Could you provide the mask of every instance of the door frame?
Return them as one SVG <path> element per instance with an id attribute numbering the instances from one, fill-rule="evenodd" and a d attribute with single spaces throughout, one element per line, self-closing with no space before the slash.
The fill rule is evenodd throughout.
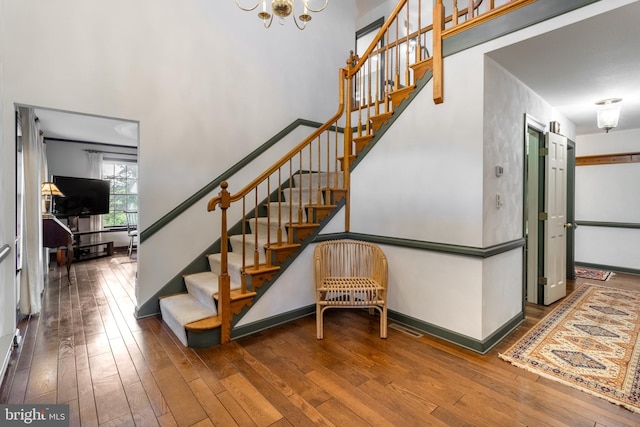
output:
<path id="1" fill-rule="evenodd" d="M 523 166 L 523 235 L 525 242 L 523 257 L 523 298 L 524 302 L 539 304 L 539 293 L 538 282 L 540 263 L 540 248 L 542 243 L 539 238 L 541 232 L 539 229 L 538 212 L 540 212 L 540 204 L 543 200 L 540 193 L 543 188 L 540 184 L 542 177 L 540 170 L 539 152 L 540 144 L 544 139 L 546 125 L 526 113 L 524 119 L 524 127 L 523 150 L 524 155 Z M 529 140 L 530 130 L 539 135 L 537 142 L 531 145 Z"/>
<path id="2" fill-rule="evenodd" d="M 544 138 L 548 126 L 528 114 L 524 114 L 524 126 L 523 149 L 524 154 L 523 167 L 523 236 L 525 240 L 525 246 L 523 256 L 523 297 L 524 303 L 543 304 L 543 296 L 537 278 L 543 274 L 544 232 L 537 218 L 537 213 L 544 210 L 544 200 L 543 195 L 544 185 L 542 169 L 544 165 L 539 156 L 540 143 Z M 567 241 L 566 258 L 568 279 L 574 279 L 575 249 L 575 142 L 567 138 L 567 222 L 573 224 L 572 228 L 567 229 L 566 237 Z M 529 146 L 529 133 L 530 129 L 539 134 L 538 143 L 535 147 Z"/>
<path id="3" fill-rule="evenodd" d="M 566 229 L 566 250 L 567 278 L 575 281 L 575 231 L 576 227 L 575 216 L 575 177 L 576 159 L 575 142 L 567 138 L 567 199 L 566 220 L 571 226 Z"/>

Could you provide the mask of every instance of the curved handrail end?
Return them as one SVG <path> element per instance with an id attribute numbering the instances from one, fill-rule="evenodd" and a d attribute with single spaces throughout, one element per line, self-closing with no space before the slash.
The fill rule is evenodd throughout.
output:
<path id="1" fill-rule="evenodd" d="M 215 210 L 216 206 L 220 203 L 221 199 L 221 196 L 216 196 L 209 200 L 207 210 L 210 212 Z"/>
<path id="2" fill-rule="evenodd" d="M 227 190 L 228 186 L 228 181 L 222 181 L 220 185 L 221 189 L 219 195 L 211 199 L 208 203 L 208 211 L 214 211 L 216 206 L 220 204 L 222 209 L 228 208 L 230 204 L 230 196 Z"/>

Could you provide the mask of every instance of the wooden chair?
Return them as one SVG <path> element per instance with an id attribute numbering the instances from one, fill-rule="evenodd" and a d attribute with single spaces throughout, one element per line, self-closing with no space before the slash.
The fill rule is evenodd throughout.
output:
<path id="1" fill-rule="evenodd" d="M 316 290 L 316 309 L 317 339 L 323 339 L 323 313 L 330 308 L 368 308 L 372 314 L 374 309 L 380 313 L 380 338 L 387 338 L 387 301 L 388 269 L 386 256 L 379 247 L 371 243 L 353 240 L 335 240 L 318 243 L 314 251 L 314 274 Z"/>
<path id="2" fill-rule="evenodd" d="M 127 234 L 129 238 L 128 253 L 129 258 L 131 258 L 133 250 L 137 248 L 137 241 L 138 233 L 137 224 L 138 220 L 137 215 L 137 211 L 124 211 L 126 216 L 127 228 Z"/>

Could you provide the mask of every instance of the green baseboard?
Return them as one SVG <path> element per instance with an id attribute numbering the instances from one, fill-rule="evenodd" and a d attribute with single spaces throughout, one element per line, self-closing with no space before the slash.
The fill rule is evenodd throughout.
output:
<path id="1" fill-rule="evenodd" d="M 525 318 L 524 312 L 519 313 L 488 337 L 484 340 L 478 340 L 432 324 L 414 318 L 391 310 L 388 310 L 388 318 L 430 335 L 479 353 L 484 354 L 491 350 L 497 344 L 517 327 L 523 323 Z"/>
<path id="2" fill-rule="evenodd" d="M 608 270 L 613 272 L 626 273 L 631 274 L 640 275 L 640 269 L 636 269 L 625 267 L 616 266 L 600 264 L 580 262 L 581 261 L 575 261 L 576 266 L 579 266 L 591 268 L 603 270 Z"/>
<path id="3" fill-rule="evenodd" d="M 287 323 L 300 318 L 315 314 L 316 310 L 315 304 L 307 306 L 278 315 L 242 326 L 236 327 L 232 329 L 232 339 L 235 339 L 250 335 L 279 325 Z"/>

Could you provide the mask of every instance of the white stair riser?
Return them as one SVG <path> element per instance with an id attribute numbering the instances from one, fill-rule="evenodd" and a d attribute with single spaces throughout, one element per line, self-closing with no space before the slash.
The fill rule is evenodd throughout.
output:
<path id="1" fill-rule="evenodd" d="M 312 189 L 305 187 L 301 188 L 297 187 L 291 189 L 291 193 L 288 188 L 283 191 L 283 201 L 290 201 L 295 204 L 299 204 L 301 199 L 303 204 L 315 204 L 322 203 L 323 198 L 321 192 L 320 193 L 316 187 L 312 187 Z"/>
<path id="2" fill-rule="evenodd" d="M 228 272 L 233 288 L 233 283 L 237 284 L 241 284 L 242 276 L 241 272 L 242 266 L 242 259 L 241 254 L 229 253 L 228 262 Z M 213 254 L 209 256 L 209 264 L 212 272 L 219 275 L 221 274 L 221 267 L 220 254 Z M 253 264 L 253 258 L 246 257 L 246 262 L 249 266 Z"/>
<path id="3" fill-rule="evenodd" d="M 184 276 L 187 292 L 212 311 L 217 314 L 217 307 L 213 295 L 218 292 L 218 276 L 211 272 L 205 272 Z"/>
<path id="4" fill-rule="evenodd" d="M 311 188 L 323 188 L 328 187 L 335 188 L 335 173 L 330 173 L 322 172 L 324 173 L 303 174 L 299 174 L 294 176 L 295 187 L 309 188 L 310 184 L 308 183 L 311 182 Z M 342 187 L 342 173 L 338 173 L 338 187 Z"/>
<path id="5" fill-rule="evenodd" d="M 255 235 L 245 235 L 244 244 L 245 255 L 247 260 L 253 261 L 256 248 L 259 255 L 259 263 L 266 263 L 266 251 L 265 246 L 267 243 L 266 237 L 258 236 L 258 242 L 256 247 Z M 234 253 L 242 254 L 243 239 L 242 235 L 230 236 L 230 242 Z"/>

